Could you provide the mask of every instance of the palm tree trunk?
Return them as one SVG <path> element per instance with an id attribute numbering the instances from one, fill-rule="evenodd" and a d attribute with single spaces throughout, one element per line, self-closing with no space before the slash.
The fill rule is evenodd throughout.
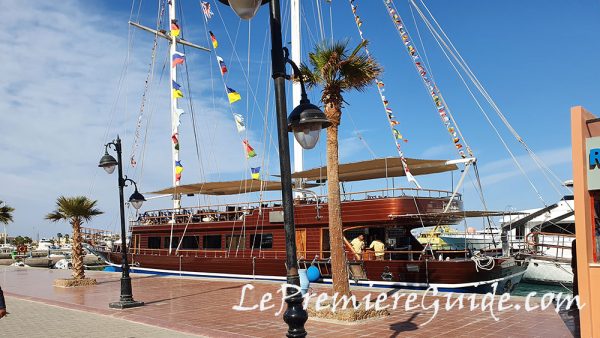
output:
<path id="1" fill-rule="evenodd" d="M 73 278 L 77 280 L 85 278 L 83 262 L 83 252 L 81 240 L 80 224 L 81 224 L 79 220 L 73 220 L 72 224 L 73 228 L 73 240 L 72 251 L 73 275 L 72 273 Z"/>
<path id="2" fill-rule="evenodd" d="M 341 295 L 350 295 L 346 258 L 344 246 L 341 213 L 341 204 L 339 180 L 338 131 L 338 124 L 335 123 L 327 129 L 327 168 L 328 190 L 329 233 L 331 256 L 331 260 L 333 287 L 333 291 Z"/>

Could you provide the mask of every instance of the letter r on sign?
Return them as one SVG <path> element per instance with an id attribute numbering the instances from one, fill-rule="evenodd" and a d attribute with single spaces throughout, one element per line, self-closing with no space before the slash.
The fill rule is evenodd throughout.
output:
<path id="1" fill-rule="evenodd" d="M 600 166 L 600 148 L 592 148 L 594 149 L 590 149 L 589 156 L 589 168 L 590 170 L 594 169 L 599 166 Z"/>

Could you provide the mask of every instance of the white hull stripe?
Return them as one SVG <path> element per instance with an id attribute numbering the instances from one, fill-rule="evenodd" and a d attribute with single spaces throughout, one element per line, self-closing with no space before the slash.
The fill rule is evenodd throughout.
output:
<path id="1" fill-rule="evenodd" d="M 525 270 L 511 275 L 490 280 L 465 283 L 450 284 L 438 283 L 422 283 L 400 282 L 378 281 L 358 281 L 355 285 L 367 286 L 378 285 L 392 287 L 397 286 L 419 288 L 435 287 L 440 288 L 458 288 L 477 287 L 483 285 L 490 284 L 514 278 L 525 273 Z M 286 281 L 286 277 L 280 276 L 258 275 L 235 274 L 217 273 L 203 272 L 181 271 L 147 268 L 143 268 L 132 266 L 129 269 L 151 273 L 178 275 L 218 278 L 250 279 L 255 279 L 275 281 Z M 332 279 L 322 279 L 326 283 L 332 283 Z M 121 268 L 120 265 L 109 263 L 112 266 Z"/>

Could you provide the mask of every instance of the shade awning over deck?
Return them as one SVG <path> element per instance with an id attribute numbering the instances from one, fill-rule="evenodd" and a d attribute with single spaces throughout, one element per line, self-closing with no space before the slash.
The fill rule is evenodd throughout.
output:
<path id="1" fill-rule="evenodd" d="M 264 181 L 248 179 L 246 180 L 229 181 L 219 182 L 210 182 L 190 184 L 166 188 L 158 191 L 150 192 L 150 194 L 193 194 L 216 195 L 230 195 L 248 193 L 262 191 L 274 191 L 281 190 L 281 182 L 277 181 Z M 314 184 L 304 184 L 303 187 L 308 188 L 318 186 Z"/>
<path id="2" fill-rule="evenodd" d="M 406 175 L 401 162 L 400 158 L 381 158 L 377 159 L 343 164 L 339 164 L 339 179 L 343 182 L 403 176 Z M 411 174 L 415 176 L 457 170 L 458 166 L 451 161 L 443 160 L 430 160 L 406 158 L 406 161 Z M 294 173 L 292 174 L 292 178 L 299 178 L 314 181 L 325 180 L 327 177 L 327 166 L 321 167 Z"/>

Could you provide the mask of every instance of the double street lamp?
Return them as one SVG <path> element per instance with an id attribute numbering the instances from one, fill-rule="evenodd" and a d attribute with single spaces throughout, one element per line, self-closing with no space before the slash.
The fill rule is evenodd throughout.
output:
<path id="1" fill-rule="evenodd" d="M 135 186 L 135 190 L 129 199 L 129 203 L 136 209 L 140 209 L 145 199 L 143 195 L 138 191 L 136 182 L 123 175 L 121 139 L 117 136 L 116 140 L 105 145 L 105 153 L 102 157 L 98 166 L 103 168 L 108 174 L 112 174 L 117 166 L 118 168 L 118 180 L 120 203 L 121 246 L 122 260 L 122 272 L 121 281 L 120 300 L 109 304 L 110 308 L 122 309 L 135 307 L 144 305 L 144 303 L 133 299 L 132 292 L 131 279 L 129 275 L 129 267 L 127 253 L 127 235 L 125 227 L 124 201 L 123 188 L 131 184 Z M 117 159 L 108 153 L 108 148 L 114 148 L 117 154 Z"/>
<path id="2" fill-rule="evenodd" d="M 315 146 L 319 138 L 320 130 L 328 127 L 330 123 L 323 112 L 316 106 L 311 104 L 306 94 L 299 69 L 287 56 L 287 50 L 283 49 L 282 41 L 280 7 L 279 0 L 218 0 L 224 4 L 230 6 L 239 17 L 248 20 L 254 17 L 261 5 L 269 2 L 271 41 L 272 48 L 271 54 L 276 106 L 280 166 L 282 190 L 282 200 L 284 216 L 284 225 L 286 241 L 286 252 L 287 284 L 299 286 L 299 280 L 296 250 L 292 185 L 288 131 L 293 132 L 296 139 L 304 149 L 310 149 Z M 286 293 L 286 302 L 288 306 L 283 316 L 284 321 L 288 324 L 287 337 L 305 337 L 307 333 L 303 327 L 309 316 L 302 306 L 302 296 L 293 288 L 287 288 Z M 286 73 L 285 68 L 286 63 L 292 64 L 295 77 L 299 79 L 302 85 L 302 98 L 299 106 L 294 109 L 288 118 L 287 114 L 285 88 Z"/>

